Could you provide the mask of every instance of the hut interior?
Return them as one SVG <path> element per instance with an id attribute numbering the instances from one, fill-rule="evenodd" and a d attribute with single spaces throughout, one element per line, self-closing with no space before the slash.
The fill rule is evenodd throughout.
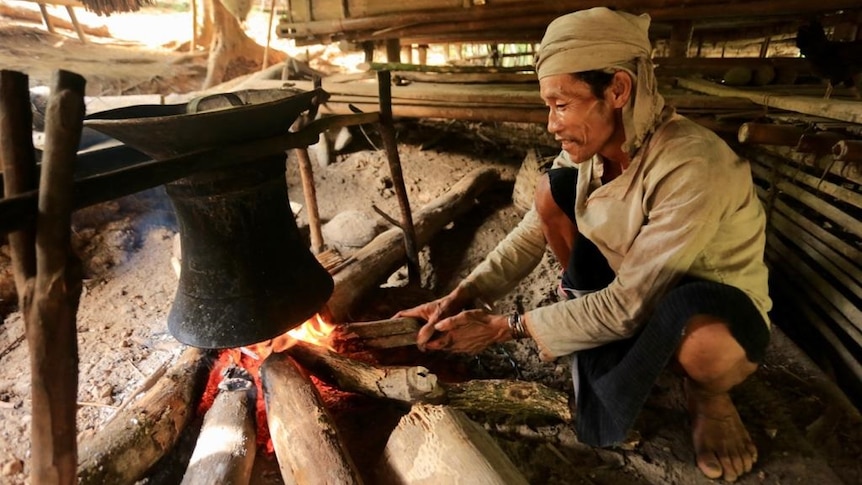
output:
<path id="1" fill-rule="evenodd" d="M 418 321 L 391 318 L 396 311 L 447 292 L 515 226 L 530 204 L 533 186 L 560 148 L 545 129 L 547 117 L 533 69 L 535 48 L 553 17 L 599 4 L 584 0 L 425 0 L 396 3 L 378 0 L 221 0 L 237 27 L 257 43 L 256 61 L 211 84 L 218 35 L 207 33 L 213 2 L 117 0 L 0 0 L 0 157 L 5 187 L 0 209 L 3 321 L 0 332 L 0 483 L 390 483 L 711 484 L 695 467 L 681 385 L 671 372 L 662 375 L 625 444 L 597 449 L 580 444 L 572 428 L 572 386 L 568 361 L 541 362 L 531 340 L 496 345 L 476 357 L 419 352 L 414 345 Z M 766 261 L 770 271 L 773 335 L 764 365 L 733 394 L 760 455 L 757 464 L 738 483 L 862 483 L 862 194 L 862 6 L 858 0 L 620 0 L 602 5 L 651 16 L 650 34 L 661 93 L 676 110 L 717 133 L 751 163 L 752 176 L 768 216 Z M 230 267 L 243 258 L 271 276 L 249 279 L 255 294 L 266 294 L 267 317 L 227 336 L 181 329 L 172 312 L 196 306 L 175 296 L 213 286 L 222 274 L 198 272 L 199 266 Z M 493 308 L 501 313 L 553 303 L 559 267 L 549 252 L 537 268 Z M 243 218 L 277 219 L 272 206 L 291 211 L 285 232 L 250 233 Z M 171 41 L 154 47 L 124 39 L 120 32 L 134 23 Z M 215 322 L 229 318 L 235 308 L 199 306 Z M 300 315 L 273 325 L 272 313 Z M 271 193 L 272 174 L 287 185 Z M 818 50 L 798 39 L 815 34 Z M 204 236 L 225 238 L 220 249 Z M 214 442 L 231 448 L 205 452 Z"/>

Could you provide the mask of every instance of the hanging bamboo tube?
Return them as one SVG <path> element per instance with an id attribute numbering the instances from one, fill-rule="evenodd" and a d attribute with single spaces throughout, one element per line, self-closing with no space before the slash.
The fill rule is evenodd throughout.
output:
<path id="1" fill-rule="evenodd" d="M 862 161 L 862 140 L 842 140 L 833 145 L 832 152 L 835 160 L 849 162 L 858 162 Z"/>
<path id="2" fill-rule="evenodd" d="M 738 134 L 738 139 L 740 143 L 788 146 L 797 146 L 801 137 L 805 131 L 802 128 L 791 125 L 779 125 L 748 122 L 740 126 Z"/>

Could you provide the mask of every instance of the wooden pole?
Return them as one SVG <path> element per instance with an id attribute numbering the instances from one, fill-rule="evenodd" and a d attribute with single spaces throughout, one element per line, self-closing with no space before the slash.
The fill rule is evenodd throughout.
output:
<path id="1" fill-rule="evenodd" d="M 694 24 L 692 20 L 681 20 L 673 23 L 669 42 L 669 56 L 672 57 L 684 58 L 688 57 L 688 52 L 691 44 Z"/>
<path id="2" fill-rule="evenodd" d="M 320 485 L 337 484 L 341 485 L 362 484 L 362 479 L 342 440 L 331 416 L 326 409 L 318 392 L 311 380 L 301 372 L 296 363 L 286 353 L 273 353 L 265 360 L 260 369 L 269 427 L 284 482 L 288 485 Z"/>
<path id="3" fill-rule="evenodd" d="M 415 230 L 411 209 L 402 171 L 393 121 L 391 87 L 391 77 L 389 71 L 382 71 L 377 74 L 378 87 L 380 91 L 379 98 L 379 106 L 380 116 L 379 127 L 385 148 L 391 176 L 401 212 L 400 228 L 404 234 L 404 241 L 407 264 L 409 284 L 417 286 L 421 283 L 421 276 Z"/>
<path id="4" fill-rule="evenodd" d="M 192 456 L 181 485 L 248 485 L 250 479 L 256 453 L 256 424 L 254 414 L 256 410 L 257 390 L 250 374 L 243 370 L 230 369 L 228 374 L 218 386 L 219 392 L 210 408 L 207 412 Z"/>
<path id="5" fill-rule="evenodd" d="M 265 69 L 268 65 L 268 60 L 269 50 L 271 43 L 271 36 L 273 28 L 273 21 L 275 12 L 275 8 L 276 0 L 270 0 L 270 12 L 268 20 L 267 35 L 266 42 L 264 50 L 261 70 Z"/>
<path id="6" fill-rule="evenodd" d="M 81 485 L 101 485 L 109 483 L 133 483 L 138 480 L 168 451 L 174 446 L 181 434 L 193 417 L 209 373 L 212 361 L 202 349 L 188 348 L 165 375 L 141 398 L 113 417 L 110 422 L 91 439 L 82 443 L 77 476 Z"/>
<path id="7" fill-rule="evenodd" d="M 324 244 L 321 225 L 319 215 L 312 165 L 307 148 L 303 147 L 293 149 L 297 158 L 301 179 L 309 227 L 311 251 L 314 254 L 319 254 L 323 252 L 324 248 Z"/>
<path id="8" fill-rule="evenodd" d="M 190 0 L 191 16 L 191 24 L 192 28 L 191 31 L 190 52 L 194 53 L 196 49 L 197 39 L 197 0 Z"/>

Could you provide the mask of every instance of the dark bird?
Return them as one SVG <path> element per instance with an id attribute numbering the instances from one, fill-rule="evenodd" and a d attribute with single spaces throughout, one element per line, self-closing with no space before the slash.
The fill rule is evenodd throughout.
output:
<path id="1" fill-rule="evenodd" d="M 808 24 L 800 27 L 797 33 L 796 44 L 802 54 L 810 63 L 815 74 L 828 82 L 827 91 L 825 97 L 829 98 L 834 87 L 842 84 L 854 88 L 856 97 L 859 98 L 859 91 L 862 86 L 862 41 L 829 41 L 821 24 L 816 20 L 812 19 Z"/>

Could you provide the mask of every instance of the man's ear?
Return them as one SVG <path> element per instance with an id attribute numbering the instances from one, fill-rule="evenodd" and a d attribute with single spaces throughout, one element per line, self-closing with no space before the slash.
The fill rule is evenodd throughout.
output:
<path id="1" fill-rule="evenodd" d="M 626 72 L 621 70 L 615 72 L 610 84 L 606 91 L 606 99 L 615 108 L 620 108 L 624 107 L 632 95 L 633 85 L 632 77 Z"/>

